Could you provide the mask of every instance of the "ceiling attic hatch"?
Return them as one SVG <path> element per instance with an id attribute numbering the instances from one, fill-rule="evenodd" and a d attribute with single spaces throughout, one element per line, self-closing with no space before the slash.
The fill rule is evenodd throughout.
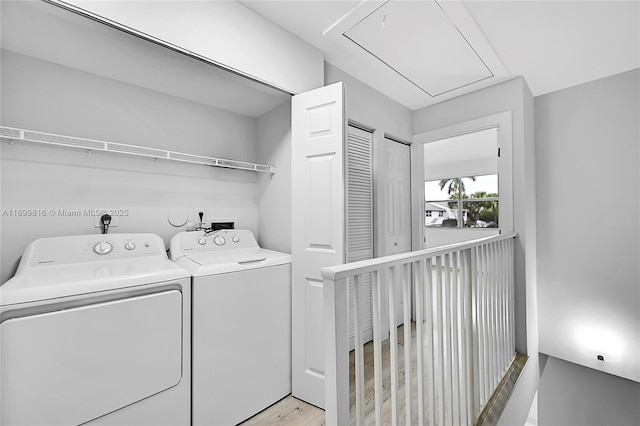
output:
<path id="1" fill-rule="evenodd" d="M 445 12 L 436 1 L 406 2 L 388 1 L 347 30 L 343 35 L 382 62 L 431 97 L 435 97 L 495 76 Z"/>

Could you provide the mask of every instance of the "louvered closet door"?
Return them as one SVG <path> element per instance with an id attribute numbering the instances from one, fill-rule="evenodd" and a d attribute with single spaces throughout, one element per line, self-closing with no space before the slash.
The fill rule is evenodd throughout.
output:
<path id="1" fill-rule="evenodd" d="M 346 181 L 347 208 L 346 227 L 346 259 L 347 263 L 373 258 L 373 183 L 372 160 L 372 133 L 360 129 L 349 125 L 348 130 Z M 360 281 L 362 300 L 362 322 L 365 342 L 372 339 L 371 280 L 371 274 L 362 276 Z M 354 349 L 354 298 L 353 279 L 350 279 L 349 286 L 349 325 L 350 349 Z"/>

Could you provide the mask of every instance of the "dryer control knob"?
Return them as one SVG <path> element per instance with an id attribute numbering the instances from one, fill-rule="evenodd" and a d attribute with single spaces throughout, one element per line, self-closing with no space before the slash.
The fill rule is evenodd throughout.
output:
<path id="1" fill-rule="evenodd" d="M 198 244 L 203 245 L 207 244 L 206 243 L 206 239 L 205 238 L 202 238 L 198 239 Z"/>
<path id="2" fill-rule="evenodd" d="M 224 238 L 225 237 L 219 236 L 219 235 L 214 238 L 214 243 L 219 246 L 225 245 L 226 241 Z"/>
<path id="3" fill-rule="evenodd" d="M 112 251 L 113 247 L 111 244 L 105 241 L 104 241 L 97 243 L 94 247 L 94 252 L 97 254 L 101 255 L 105 255 Z"/>
<path id="4" fill-rule="evenodd" d="M 232 238 L 232 240 L 234 243 L 238 243 L 239 241 L 239 240 L 238 236 L 234 235 Z"/>
<path id="5" fill-rule="evenodd" d="M 131 250 L 135 249 L 136 246 L 135 245 L 133 242 L 127 242 L 126 244 L 125 242 L 124 248 L 127 250 Z"/>

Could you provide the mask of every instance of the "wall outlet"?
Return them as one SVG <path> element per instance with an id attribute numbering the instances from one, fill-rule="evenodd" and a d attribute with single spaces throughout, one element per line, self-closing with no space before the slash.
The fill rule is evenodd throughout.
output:
<path id="1" fill-rule="evenodd" d="M 94 228 L 101 228 L 101 216 L 109 212 L 105 209 L 101 210 L 96 210 L 96 214 L 94 217 Z M 118 225 L 119 220 L 119 216 L 111 215 L 111 222 L 109 226 L 109 228 L 117 227 Z"/>

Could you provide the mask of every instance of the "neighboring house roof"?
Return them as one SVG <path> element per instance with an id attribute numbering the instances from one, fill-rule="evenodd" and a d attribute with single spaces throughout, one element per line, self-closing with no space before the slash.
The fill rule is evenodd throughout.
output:
<path id="1" fill-rule="evenodd" d="M 450 210 L 450 209 L 440 204 L 428 202 L 425 202 L 425 210 L 432 211 L 446 211 Z"/>

